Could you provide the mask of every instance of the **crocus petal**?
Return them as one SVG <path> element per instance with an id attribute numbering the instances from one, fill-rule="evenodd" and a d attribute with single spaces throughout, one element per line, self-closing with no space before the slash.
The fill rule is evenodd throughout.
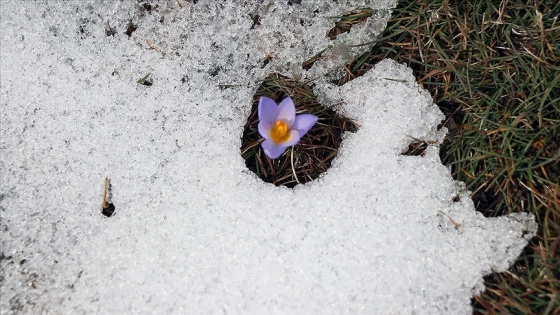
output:
<path id="1" fill-rule="evenodd" d="M 296 115 L 294 123 L 291 128 L 297 130 L 299 133 L 300 137 L 303 137 L 313 126 L 317 121 L 318 117 L 314 115 L 308 114 L 306 114 Z"/>
<path id="2" fill-rule="evenodd" d="M 287 123 L 290 128 L 293 123 L 295 119 L 295 106 L 292 99 L 290 97 L 286 97 L 279 105 L 276 111 L 275 121 L 279 120 L 283 120 Z"/>
<path id="3" fill-rule="evenodd" d="M 258 124 L 258 130 L 260 135 L 264 138 L 268 140 L 270 140 L 270 131 L 272 127 L 269 123 L 264 121 L 260 121 Z"/>
<path id="4" fill-rule="evenodd" d="M 261 145 L 265 153 L 269 158 L 274 159 L 275 159 L 282 155 L 286 149 L 286 146 L 276 144 L 270 140 L 265 140 Z"/>
<path id="5" fill-rule="evenodd" d="M 259 121 L 265 123 L 269 128 L 276 122 L 275 117 L 277 110 L 277 106 L 274 100 L 264 96 L 262 96 L 259 101 L 258 110 Z"/>
<path id="6" fill-rule="evenodd" d="M 290 137 L 284 142 L 278 144 L 286 147 L 295 145 L 296 144 L 300 141 L 301 137 L 300 133 L 296 130 L 291 130 L 290 133 Z"/>

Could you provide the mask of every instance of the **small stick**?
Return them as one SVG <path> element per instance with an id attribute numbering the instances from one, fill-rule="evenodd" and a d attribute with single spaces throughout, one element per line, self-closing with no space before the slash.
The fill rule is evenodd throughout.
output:
<path id="1" fill-rule="evenodd" d="M 107 176 L 106 175 L 105 182 L 103 197 L 103 201 L 102 206 L 103 209 L 107 209 L 108 207 L 107 201 L 107 197 L 109 185 L 109 181 Z"/>
<path id="2" fill-rule="evenodd" d="M 454 228 L 458 230 L 461 226 L 462 225 L 453 220 L 450 216 L 443 212 L 444 211 L 439 210 L 439 212 L 446 216 L 451 222 L 453 224 Z"/>
<path id="3" fill-rule="evenodd" d="M 112 196 L 109 193 L 110 186 L 108 177 L 106 175 L 103 197 L 102 210 L 102 214 L 108 217 L 112 216 L 115 210 L 115 207 L 113 203 L 107 201 Z"/>
<path id="4" fill-rule="evenodd" d="M 109 21 L 107 19 L 107 25 L 109 29 L 108 33 L 107 31 L 108 36 L 114 36 L 115 32 L 114 31 L 110 25 Z"/>

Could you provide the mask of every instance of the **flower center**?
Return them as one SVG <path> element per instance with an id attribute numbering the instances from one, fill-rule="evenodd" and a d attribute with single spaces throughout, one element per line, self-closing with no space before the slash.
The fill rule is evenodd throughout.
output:
<path id="1" fill-rule="evenodd" d="M 279 143 L 287 141 L 289 139 L 290 135 L 289 131 L 288 126 L 283 120 L 278 120 L 272 127 L 270 131 L 270 139 L 276 143 Z"/>

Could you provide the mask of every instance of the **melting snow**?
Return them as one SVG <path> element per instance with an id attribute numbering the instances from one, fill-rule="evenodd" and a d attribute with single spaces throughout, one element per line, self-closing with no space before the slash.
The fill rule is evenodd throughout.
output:
<path id="1" fill-rule="evenodd" d="M 3 2 L 1 8 L 1 252 L 1 313 L 50 314 L 210 313 L 215 314 L 469 314 L 471 295 L 483 289 L 482 275 L 507 269 L 537 229 L 531 216 L 520 214 L 487 220 L 475 211 L 468 193 L 439 161 L 437 145 L 431 146 L 424 157 L 401 155 L 413 137 L 441 143 L 446 131 L 435 128 L 443 117 L 427 93 L 418 87 L 410 69 L 387 59 L 365 75 L 339 88 L 329 83 L 347 59 L 368 47 L 354 45 L 372 41 L 383 29 L 395 1 L 174 1 L 151 2 L 151 11 L 136 1 Z M 320 101 L 359 121 L 360 131 L 346 136 L 339 157 L 324 177 L 292 190 L 264 183 L 246 168 L 239 152 L 241 133 L 257 86 L 271 72 L 314 81 Z M 367 6 L 375 10 L 369 21 L 330 41 L 325 35 L 342 13 Z M 104 176 L 111 177 L 116 215 L 108 219 L 99 212 Z M 302 70 L 301 63 L 325 48 L 325 57 L 308 71 Z M 154 84 L 149 87 L 136 83 L 149 72 Z M 138 28 L 129 36 L 124 33 L 130 20 Z M 262 63 L 268 55 L 273 57 L 268 65 Z"/>

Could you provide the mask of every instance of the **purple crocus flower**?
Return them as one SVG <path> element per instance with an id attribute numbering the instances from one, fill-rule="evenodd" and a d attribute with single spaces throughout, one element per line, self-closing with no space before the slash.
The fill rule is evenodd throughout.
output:
<path id="1" fill-rule="evenodd" d="M 262 144 L 262 148 L 267 156 L 272 159 L 276 159 L 283 154 L 287 147 L 295 145 L 311 128 L 318 120 L 317 116 L 309 114 L 296 115 L 295 106 L 293 100 L 289 97 L 285 98 L 278 106 L 273 99 L 262 96 L 259 101 L 258 110 L 259 121 L 258 128 L 260 134 L 265 140 Z"/>

